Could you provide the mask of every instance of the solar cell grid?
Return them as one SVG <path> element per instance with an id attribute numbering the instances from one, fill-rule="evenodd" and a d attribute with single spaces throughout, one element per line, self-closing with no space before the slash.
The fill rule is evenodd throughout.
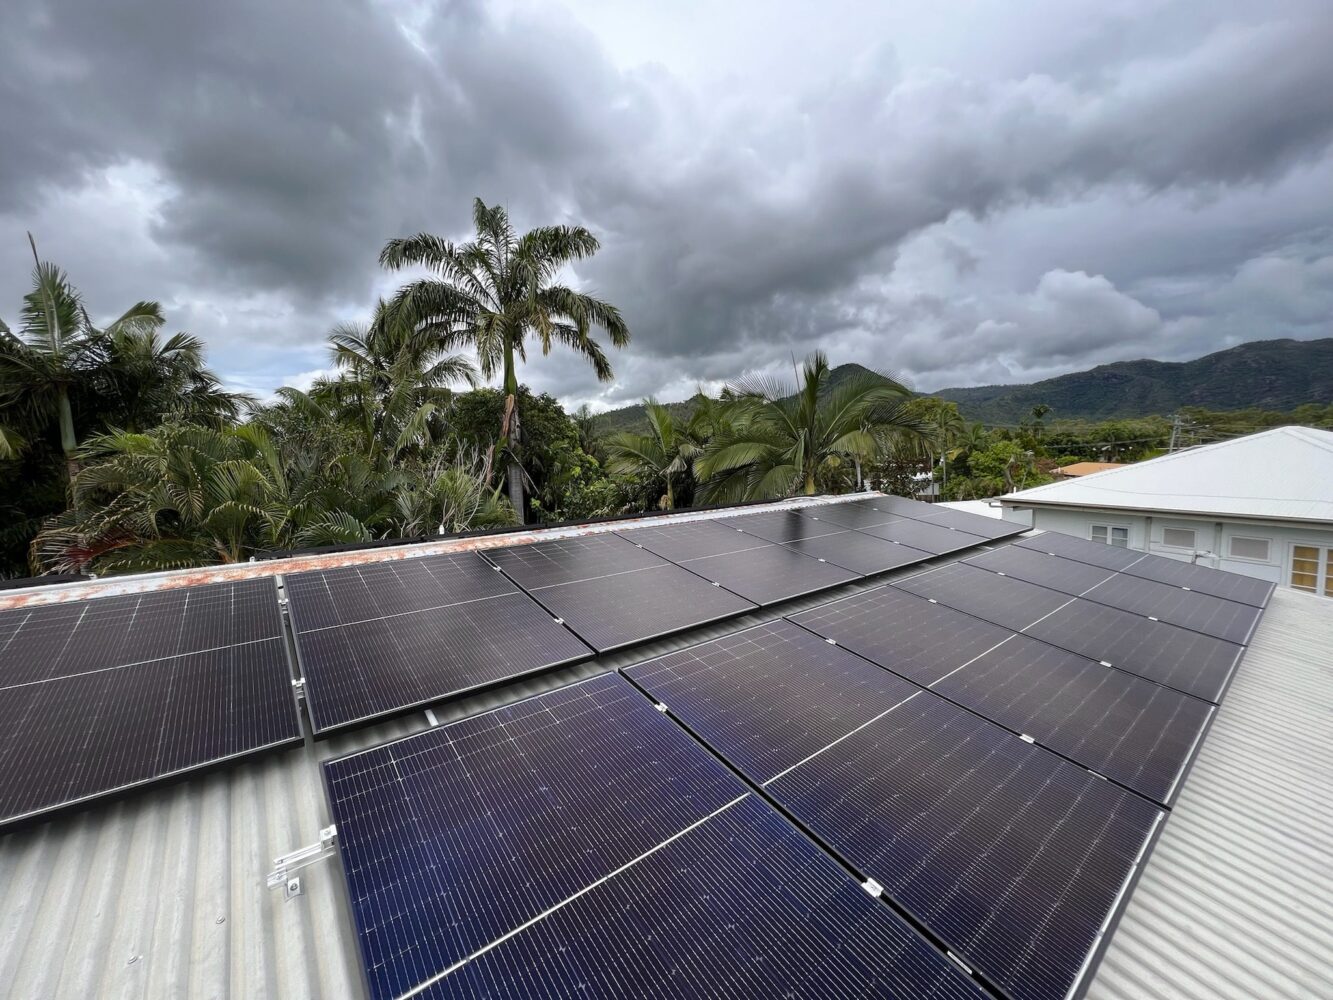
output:
<path id="1" fill-rule="evenodd" d="M 712 520 L 698 520 L 665 525 L 627 529 L 618 533 L 626 540 L 635 543 L 664 558 L 678 563 L 687 560 L 736 552 L 769 544 L 764 540 L 741 532 L 721 522 Z"/>
<path id="2" fill-rule="evenodd" d="M 540 984 L 544 995 L 648 996 L 694 1000 L 698 997 L 861 996 L 945 1000 L 984 1000 L 986 995 L 881 904 L 870 898 L 827 856 L 762 802 L 750 796 L 471 962 L 422 994 L 430 998 L 469 998 L 501 995 L 517 984 Z"/>
<path id="3" fill-rule="evenodd" d="M 1095 602 L 1150 617 L 1201 633 L 1240 644 L 1248 642 L 1262 612 L 1259 608 L 1153 581 L 1122 574 L 1109 579 L 1088 591 L 1085 598 Z"/>
<path id="4" fill-rule="evenodd" d="M 1011 631 L 889 586 L 850 596 L 789 617 L 792 621 L 926 687 L 1011 636 Z"/>
<path id="5" fill-rule="evenodd" d="M 842 530 L 838 525 L 813 519 L 793 510 L 779 510 L 733 517 L 719 522 L 773 542 L 784 543 L 815 538 Z"/>
<path id="6" fill-rule="evenodd" d="M 906 517 L 921 519 L 927 518 L 937 511 L 937 507 L 932 504 L 891 495 L 878 495 L 873 497 L 874 506 L 881 510 L 902 515 Z"/>
<path id="7" fill-rule="evenodd" d="M 525 590 L 532 591 L 546 587 L 628 573 L 665 564 L 663 559 L 611 532 L 485 550 L 485 555 Z"/>
<path id="8" fill-rule="evenodd" d="M 6 636 L 0 648 L 0 687 L 64 677 L 282 635 L 281 615 L 272 578 L 256 579 L 114 597 L 96 598 L 0 612 L 0 635 Z"/>
<path id="9" fill-rule="evenodd" d="M 757 782 L 767 781 L 871 719 L 888 707 L 917 693 L 917 687 L 787 621 L 780 619 L 627 668 L 623 672 L 669 709 L 710 734 L 723 734 L 718 738 L 727 748 L 727 759 Z"/>
<path id="10" fill-rule="evenodd" d="M 823 562 L 788 547 L 766 542 L 761 546 L 741 551 L 680 561 L 680 565 L 738 595 L 761 606 L 811 593 L 858 579 L 858 574 L 829 562 Z"/>
<path id="11" fill-rule="evenodd" d="M 1006 545 L 999 548 L 967 558 L 965 563 L 1074 596 L 1084 593 L 1114 576 L 1114 570 L 1013 545 Z"/>
<path id="12" fill-rule="evenodd" d="M 375 998 L 399 996 L 743 794 L 744 786 L 675 727 L 669 726 L 623 678 L 609 674 L 501 709 L 323 765 L 325 778 L 371 992 Z"/>
<path id="13" fill-rule="evenodd" d="M 942 506 L 938 504 L 930 504 L 928 513 L 923 511 L 919 516 L 924 520 L 982 536 L 992 540 L 1013 536 L 1027 531 L 1028 527 L 999 518 L 989 517 Z"/>
<path id="14" fill-rule="evenodd" d="M 1188 588 L 1199 593 L 1263 608 L 1267 604 L 1275 585 L 1267 581 L 1153 555 L 1147 555 L 1124 570 L 1129 575 L 1174 586 Z"/>
<path id="15" fill-rule="evenodd" d="M 1137 615 L 1077 598 L 1072 604 L 1024 630 L 1027 634 L 1214 703 L 1219 701 L 1244 649 L 1238 645 L 1162 622 L 1154 622 Z"/>
<path id="16" fill-rule="evenodd" d="M 1158 802 L 1169 805 L 1178 782 L 1214 710 L 1209 703 L 1022 635 L 1014 635 L 963 668 L 945 677 L 931 690 L 1015 732 L 1029 735 L 1043 745 Z"/>
<path id="17" fill-rule="evenodd" d="M 1162 814 L 1148 802 L 924 690 L 899 700 L 900 685 L 884 691 L 871 663 L 845 661 L 846 674 L 821 672 L 780 647 L 775 656 L 737 646 L 733 655 L 717 641 L 692 650 L 692 662 L 678 662 L 675 676 L 658 666 L 657 685 L 637 677 L 656 697 L 660 686 L 671 689 L 670 711 L 794 815 L 856 870 L 885 887 L 887 894 L 970 965 L 1018 1000 L 1062 1000 L 1075 986 Z M 821 703 L 824 710 L 811 716 L 806 703 Z M 755 684 L 743 684 L 745 671 L 756 673 Z M 808 747 L 831 736 L 825 747 L 811 752 Z M 778 691 L 772 701 L 754 692 Z M 773 774 L 778 763 L 799 762 Z"/>
<path id="18" fill-rule="evenodd" d="M 299 740 L 301 734 L 281 640 L 268 640 L 126 668 L 102 670 L 4 690 L 0 706 L 0 826 L 55 809 L 216 762 Z"/>
<path id="19" fill-rule="evenodd" d="M 1018 539 L 1014 545 L 1067 558 L 1118 571 L 1125 569 L 1143 558 L 1143 552 L 1095 542 L 1054 531 L 1044 531 L 1037 535 Z"/>
<path id="20" fill-rule="evenodd" d="M 923 521 L 904 518 L 887 524 L 861 527 L 857 529 L 870 536 L 911 546 L 932 554 L 944 554 L 986 543 L 987 539 L 978 535 Z"/>
<path id="21" fill-rule="evenodd" d="M 817 559 L 821 559 L 863 575 L 872 575 L 932 558 L 931 553 L 909 546 L 874 538 L 858 531 L 844 530 L 817 537 L 801 539 L 787 543 L 789 548 Z"/>
<path id="22" fill-rule="evenodd" d="M 756 605 L 676 565 L 661 561 L 660 565 L 621 574 L 540 588 L 533 594 L 590 646 L 602 653 L 753 610 Z"/>
<path id="23" fill-rule="evenodd" d="M 871 499 L 843 503 L 837 503 L 808 508 L 806 516 L 825 523 L 851 528 L 861 528 L 904 520 L 906 516 L 877 508 Z"/>
<path id="24" fill-rule="evenodd" d="M 894 582 L 893 586 L 1019 632 L 1074 600 L 1071 596 L 1010 577 L 1003 577 L 963 563 L 957 563 Z"/>

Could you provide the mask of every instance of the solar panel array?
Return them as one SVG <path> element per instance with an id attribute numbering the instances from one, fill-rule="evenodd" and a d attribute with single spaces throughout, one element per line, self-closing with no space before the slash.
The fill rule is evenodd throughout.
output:
<path id="1" fill-rule="evenodd" d="M 1255 615 L 1154 590 L 1122 594 L 1123 566 L 1053 557 L 1040 550 L 1002 549 L 679 650 L 515 705 L 326 764 L 326 779 L 372 996 L 494 996 L 539 984 L 547 994 L 1004 996 L 1010 1000 L 1065 1000 L 1081 991 L 1206 731 L 1221 694 L 1241 645 L 1166 621 L 1166 614 L 1218 631 L 1252 630 Z M 837 544 L 907 548 L 905 536 L 944 551 L 962 531 L 876 498 L 834 507 L 667 524 L 491 552 L 496 564 L 555 615 L 577 610 L 583 585 L 604 583 L 602 610 L 570 624 L 596 648 L 609 648 L 710 610 L 702 594 L 746 594 L 746 608 L 863 574 L 826 556 Z M 691 580 L 688 600 L 632 582 L 675 570 Z M 1162 615 L 1146 615 L 1141 592 L 1162 597 Z M 814 582 L 767 579 L 807 572 Z M 1133 619 L 1104 629 L 1100 615 Z"/>
<path id="2" fill-rule="evenodd" d="M 1157 807 L 787 622 L 776 622 L 665 656 L 625 671 L 652 697 L 777 801 L 859 873 L 883 886 L 889 896 L 968 965 L 1020 1000 L 1061 1000 L 1075 987 L 1086 957 L 1097 944 L 1163 813 Z"/>
<path id="3" fill-rule="evenodd" d="M 0 827 L 33 819 L 58 809 L 234 758 L 301 740 L 301 730 L 274 581 L 260 579 L 0 611 Z"/>
<path id="4" fill-rule="evenodd" d="M 592 656 L 592 650 L 474 552 L 369 563 L 287 576 L 284 584 L 304 678 L 307 703 L 315 733 L 321 733 Z"/>
<path id="5" fill-rule="evenodd" d="M 324 771 L 371 997 L 480 997 L 539 991 L 545 995 L 763 996 L 804 995 L 982 998 L 984 993 L 892 911 L 868 896 L 851 877 L 616 674 L 608 674 L 467 720 L 327 763 Z"/>

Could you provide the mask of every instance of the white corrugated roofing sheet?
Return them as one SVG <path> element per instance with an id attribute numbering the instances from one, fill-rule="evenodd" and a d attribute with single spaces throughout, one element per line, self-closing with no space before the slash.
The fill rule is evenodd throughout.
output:
<path id="1" fill-rule="evenodd" d="M 358 953 L 337 861 L 326 861 L 301 871 L 305 894 L 289 900 L 264 885 L 275 857 L 314 840 L 328 820 L 318 761 L 426 728 L 421 713 L 88 809 L 0 839 L 0 998 L 342 998 L 362 995 Z M 1321 599 L 1281 589 L 1275 595 L 1089 991 L 1094 1000 L 1333 997 L 1333 616 Z M 772 613 L 758 613 L 452 703 L 435 711 L 444 722 L 516 700 L 553 686 L 768 619 Z M 816 606 L 826 595 L 795 602 L 787 610 Z M 839 593 L 881 584 L 852 584 Z"/>
<path id="2" fill-rule="evenodd" d="M 1002 498 L 1006 504 L 1046 504 L 1077 507 L 1110 508 L 1333 523 L 1333 432 L 1292 425 L 1176 453 L 1119 468 L 1009 494 Z"/>

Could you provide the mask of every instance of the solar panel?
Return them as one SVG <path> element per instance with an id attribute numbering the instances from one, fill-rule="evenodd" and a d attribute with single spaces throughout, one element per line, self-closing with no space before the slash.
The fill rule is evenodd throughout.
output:
<path id="1" fill-rule="evenodd" d="M 911 518 L 929 518 L 937 509 L 936 505 L 891 495 L 875 495 L 873 499 L 874 506 L 881 510 Z"/>
<path id="2" fill-rule="evenodd" d="M 1040 585 L 1073 596 L 1082 594 L 1113 576 L 1115 571 L 1087 563 L 1050 555 L 1036 550 L 1015 545 L 1005 546 L 967 558 L 965 563 L 1020 580 Z"/>
<path id="3" fill-rule="evenodd" d="M 833 988 L 846 995 L 981 997 L 980 991 L 886 907 L 878 903 L 619 676 L 610 674 L 323 765 L 370 996 L 490 996 L 540 988 L 545 994 L 696 995 L 805 995 Z"/>
<path id="4" fill-rule="evenodd" d="M 770 543 L 756 548 L 682 561 L 679 565 L 760 606 L 812 593 L 858 579 L 859 574 L 828 562 L 824 562 L 788 547 Z"/>
<path id="5" fill-rule="evenodd" d="M 1154 555 L 1146 555 L 1125 570 L 1128 575 L 1188 589 L 1204 594 L 1261 608 L 1265 607 L 1274 589 L 1273 583 L 1234 573 L 1214 569 Z"/>
<path id="6" fill-rule="evenodd" d="M 29 821 L 53 811 L 228 760 L 300 741 L 302 736 L 274 580 L 265 578 L 0 612 L 0 826 Z"/>
<path id="7" fill-rule="evenodd" d="M 1016 631 L 1020 630 L 1074 600 L 1068 595 L 1008 577 L 1002 577 L 963 563 L 956 563 L 906 579 L 893 582 L 893 586 Z"/>
<path id="8" fill-rule="evenodd" d="M 792 616 L 790 620 L 926 687 L 1009 637 L 1011 631 L 888 586 L 853 595 Z"/>
<path id="9" fill-rule="evenodd" d="M 728 518 L 720 522 L 772 542 L 787 543 L 825 535 L 842 530 L 837 525 L 807 517 L 794 510 L 779 510 Z"/>
<path id="10" fill-rule="evenodd" d="M 600 654 L 755 609 L 756 605 L 614 534 L 607 533 L 490 550 L 486 554 L 521 586 Z"/>
<path id="11" fill-rule="evenodd" d="M 476 554 L 470 552 L 379 562 L 287 576 L 284 584 L 304 678 L 307 705 L 316 734 L 381 716 L 403 711 L 498 682 L 591 657 L 591 651 L 548 613 Z"/>
<path id="12" fill-rule="evenodd" d="M 746 645 L 724 649 L 724 639 L 635 668 L 636 678 L 656 697 L 664 691 L 668 710 L 766 792 L 861 875 L 878 883 L 890 897 L 966 963 L 1017 1000 L 1061 1000 L 1076 990 L 1164 813 L 1156 806 L 924 690 L 906 696 L 875 666 L 845 653 L 834 671 L 810 669 L 784 646 L 765 660 Z M 822 749 L 809 747 L 831 737 Z"/>
<path id="13" fill-rule="evenodd" d="M 787 543 L 789 548 L 818 559 L 822 559 L 863 575 L 871 575 L 930 559 L 933 554 L 908 546 L 874 538 L 857 531 L 845 530 L 823 536 L 798 540 Z"/>
<path id="14" fill-rule="evenodd" d="M 1121 573 L 1092 589 L 1084 596 L 1089 600 L 1156 619 L 1239 644 L 1247 644 L 1262 613 L 1260 608 Z"/>
<path id="15" fill-rule="evenodd" d="M 1044 531 L 1037 535 L 1018 539 L 1014 544 L 1020 547 L 1079 561 L 1117 571 L 1123 570 L 1142 559 L 1143 553 L 1125 548 L 1090 541 L 1054 531 Z"/>
<path id="16" fill-rule="evenodd" d="M 969 532 L 993 540 L 1021 534 L 1029 530 L 1027 526 L 1004 520 L 1003 518 L 985 516 L 942 506 L 938 504 L 928 504 L 929 511 L 914 515 L 930 522 Z"/>
<path id="17" fill-rule="evenodd" d="M 726 523 L 709 519 L 703 519 L 657 526 L 637 527 L 616 532 L 623 538 L 669 560 L 679 563 L 693 559 L 729 553 L 771 544 L 767 540 L 745 533 Z"/>
<path id="18" fill-rule="evenodd" d="M 1080 764 L 1168 806 L 1214 709 L 1210 704 L 1123 671 L 1117 670 L 1026 636 L 1016 634 L 931 687 L 933 691 Z"/>
<path id="19" fill-rule="evenodd" d="M 985 543 L 987 539 L 981 536 L 924 521 L 903 518 L 889 523 L 858 528 L 870 536 L 911 546 L 929 553 L 938 555 L 961 550 Z"/>
<path id="20" fill-rule="evenodd" d="M 1137 615 L 1077 598 L 1071 604 L 1025 630 L 1027 634 L 1214 703 L 1218 703 L 1245 647 L 1163 622 L 1154 622 Z"/>
<path id="21" fill-rule="evenodd" d="M 851 502 L 830 504 L 808 508 L 805 513 L 807 517 L 823 522 L 849 528 L 860 528 L 888 523 L 907 519 L 903 515 L 883 510 L 876 506 L 873 499 L 866 499 Z"/>

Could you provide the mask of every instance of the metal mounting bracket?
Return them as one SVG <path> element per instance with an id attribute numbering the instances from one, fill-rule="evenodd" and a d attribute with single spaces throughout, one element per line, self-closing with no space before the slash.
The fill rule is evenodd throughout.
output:
<path id="1" fill-rule="evenodd" d="M 302 885 L 300 876 L 295 873 L 304 868 L 333 856 L 336 851 L 336 825 L 331 825 L 320 830 L 318 842 L 295 850 L 279 857 L 274 860 L 274 870 L 267 874 L 266 883 L 269 889 L 283 888 L 285 899 L 289 900 L 302 894 Z"/>

